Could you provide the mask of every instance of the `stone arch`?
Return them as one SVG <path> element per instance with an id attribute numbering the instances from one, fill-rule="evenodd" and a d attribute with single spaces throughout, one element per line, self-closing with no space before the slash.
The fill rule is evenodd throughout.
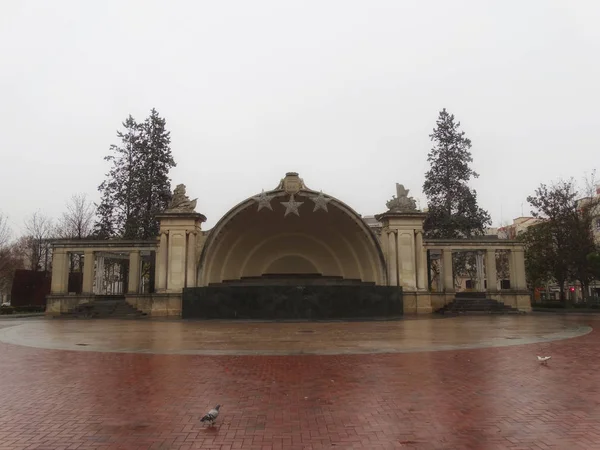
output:
<path id="1" fill-rule="evenodd" d="M 284 274 L 289 273 L 296 273 L 309 274 L 320 273 L 321 269 L 316 266 L 313 261 L 308 260 L 304 255 L 286 254 L 285 255 L 279 256 L 275 259 L 270 261 L 262 270 L 262 272 L 267 274 L 274 273 Z"/>
<path id="2" fill-rule="evenodd" d="M 291 252 L 311 262 L 312 266 L 317 266 L 321 268 L 319 272 L 324 275 L 333 275 L 342 274 L 344 277 L 344 266 L 331 247 L 321 240 L 305 233 L 279 233 L 256 243 L 254 247 L 246 256 L 240 268 L 240 278 L 246 274 L 246 276 L 258 276 L 262 274 L 253 272 L 248 267 L 249 264 L 256 266 L 254 270 L 262 270 L 266 262 L 271 260 L 275 257 Z"/>
<path id="3" fill-rule="evenodd" d="M 248 277 L 259 277 L 265 274 L 268 268 L 279 258 L 286 258 L 286 273 L 290 273 L 295 256 L 300 274 L 308 267 L 315 267 L 320 275 L 354 279 L 386 286 L 386 265 L 377 237 L 357 213 L 341 201 L 329 196 L 328 211 L 314 210 L 314 204 L 310 198 L 319 194 L 309 189 L 303 189 L 295 194 L 296 201 L 303 202 L 299 209 L 299 216 L 292 214 L 285 215 L 285 207 L 280 203 L 289 200 L 288 194 L 280 188 L 266 193 L 272 197 L 270 209 L 264 207 L 259 212 L 257 202 L 252 198 L 246 199 L 227 212 L 210 232 L 200 257 L 198 278 L 200 286 Z"/>

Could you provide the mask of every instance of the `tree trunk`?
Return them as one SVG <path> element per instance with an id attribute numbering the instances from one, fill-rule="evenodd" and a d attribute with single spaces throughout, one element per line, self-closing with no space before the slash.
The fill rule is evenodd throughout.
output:
<path id="1" fill-rule="evenodd" d="M 560 293 L 560 301 L 566 301 L 564 283 L 564 281 L 560 281 L 559 283 L 558 281 Z"/>
<path id="2" fill-rule="evenodd" d="M 582 296 L 582 300 L 587 300 L 588 296 L 587 282 L 580 280 L 579 281 L 581 286 Z"/>

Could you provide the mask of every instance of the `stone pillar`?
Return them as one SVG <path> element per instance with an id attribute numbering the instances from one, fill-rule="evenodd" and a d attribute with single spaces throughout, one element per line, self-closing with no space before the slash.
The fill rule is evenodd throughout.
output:
<path id="1" fill-rule="evenodd" d="M 416 277 L 417 287 L 420 290 L 426 290 L 428 287 L 427 264 L 426 251 L 423 245 L 423 232 L 420 230 L 415 231 L 415 242 L 416 264 L 416 269 L 417 273 Z"/>
<path id="2" fill-rule="evenodd" d="M 104 289 L 104 276 L 105 272 L 104 261 L 104 256 L 101 254 L 96 256 L 96 264 L 95 281 L 94 294 L 105 294 Z"/>
<path id="3" fill-rule="evenodd" d="M 95 267 L 95 253 L 91 250 L 85 250 L 84 254 L 83 275 L 82 290 L 82 294 L 93 294 L 94 279 Z"/>
<path id="4" fill-rule="evenodd" d="M 168 293 L 181 293 L 183 288 L 197 286 L 197 265 L 196 256 L 197 236 L 201 229 L 201 224 L 207 220 L 204 215 L 195 212 L 171 211 L 156 216 L 160 222 L 161 238 L 157 257 L 158 261 L 156 270 L 157 282 L 157 292 Z"/>
<path id="5" fill-rule="evenodd" d="M 181 292 L 181 290 L 185 285 L 186 267 L 186 249 L 187 251 L 186 235 L 186 231 L 174 231 L 172 230 L 169 232 L 168 259 L 167 292 Z"/>
<path id="6" fill-rule="evenodd" d="M 52 268 L 51 291 L 52 294 L 66 294 L 68 290 L 69 260 L 67 252 L 61 249 L 55 249 L 53 255 Z"/>
<path id="7" fill-rule="evenodd" d="M 158 260 L 156 269 L 157 273 L 157 290 L 161 291 L 165 291 L 167 287 L 168 259 L 168 232 L 164 231 L 160 233 L 160 241 L 158 253 Z"/>
<path id="8" fill-rule="evenodd" d="M 405 291 L 414 291 L 417 289 L 416 280 L 416 270 L 417 272 L 415 245 L 415 235 L 414 230 L 398 230 L 397 242 L 399 283 Z"/>
<path id="9" fill-rule="evenodd" d="M 524 255 L 524 248 L 514 248 L 511 250 L 510 271 L 510 277 L 511 289 L 516 290 L 526 290 L 525 270 Z"/>
<path id="10" fill-rule="evenodd" d="M 484 286 L 484 254 L 480 251 L 475 251 L 476 273 L 476 291 L 481 292 L 485 291 Z"/>
<path id="11" fill-rule="evenodd" d="M 527 289 L 527 285 L 526 274 L 525 263 L 524 248 L 521 248 L 516 251 L 517 265 L 520 282 L 520 289 L 525 290 Z"/>
<path id="12" fill-rule="evenodd" d="M 397 259 L 397 255 L 396 230 L 388 230 L 389 248 L 388 255 L 388 259 L 389 275 L 388 277 L 390 286 L 398 286 L 398 276 Z"/>
<path id="13" fill-rule="evenodd" d="M 140 279 L 140 263 L 141 259 L 139 250 L 130 251 L 129 258 L 128 288 L 127 292 L 130 294 L 135 294 L 139 293 Z"/>
<path id="14" fill-rule="evenodd" d="M 188 232 L 187 253 L 186 274 L 185 287 L 196 287 L 196 240 L 197 232 Z"/>
<path id="15" fill-rule="evenodd" d="M 449 292 L 451 293 L 455 291 L 454 283 L 453 272 L 452 250 L 448 249 L 442 249 L 442 270 L 444 290 L 445 292 Z"/>
<path id="16" fill-rule="evenodd" d="M 485 264 L 487 284 L 487 291 L 489 292 L 498 291 L 497 282 L 496 254 L 495 249 L 486 249 L 486 264 Z"/>
<path id="17" fill-rule="evenodd" d="M 393 286 L 401 286 L 405 292 L 415 292 L 418 288 L 418 274 L 424 265 L 425 258 L 418 254 L 423 251 L 421 239 L 418 244 L 416 234 L 423 231 L 423 222 L 427 215 L 418 211 L 409 210 L 405 211 L 394 211 L 390 210 L 374 217 L 381 222 L 384 230 L 388 233 L 388 240 L 387 263 L 389 272 L 388 285 Z M 423 281 L 423 288 L 426 282 Z"/>

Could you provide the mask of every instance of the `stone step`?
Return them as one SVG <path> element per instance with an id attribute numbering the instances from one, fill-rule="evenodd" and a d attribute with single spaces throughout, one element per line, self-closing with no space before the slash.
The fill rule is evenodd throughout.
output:
<path id="1" fill-rule="evenodd" d="M 101 300 L 79 306 L 65 315 L 72 317 L 81 318 L 140 318 L 147 317 L 147 315 L 128 304 L 124 299 L 101 299 Z"/>
<path id="2" fill-rule="evenodd" d="M 459 292 L 461 293 L 456 293 L 455 298 L 468 299 L 485 299 L 486 297 L 486 293 L 484 292 Z"/>
<path id="3" fill-rule="evenodd" d="M 464 297 L 465 293 L 461 293 L 459 297 L 458 294 L 453 301 L 436 312 L 442 314 L 475 314 L 482 313 L 517 314 L 521 312 L 514 308 L 513 308 L 495 300 L 483 297 L 481 297 L 481 293 L 471 293 L 479 295 L 476 297 Z"/>

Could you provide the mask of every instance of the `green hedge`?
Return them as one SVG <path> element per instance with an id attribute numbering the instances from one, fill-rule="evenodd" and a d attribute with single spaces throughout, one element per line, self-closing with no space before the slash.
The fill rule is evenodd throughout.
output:
<path id="1" fill-rule="evenodd" d="M 546 308 L 561 309 L 600 309 L 600 305 L 595 302 L 586 303 L 582 302 L 578 303 L 553 302 L 552 302 L 539 302 L 535 303 L 532 303 L 532 307 Z"/>
<path id="2" fill-rule="evenodd" d="M 39 313 L 45 311 L 45 307 L 38 305 L 26 305 L 22 306 L 0 306 L 0 315 L 6 315 L 16 313 Z"/>
<path id="3" fill-rule="evenodd" d="M 35 305 L 27 305 L 23 306 L 15 306 L 13 307 L 15 312 L 18 313 L 29 313 L 44 312 L 45 310 L 45 306 Z"/>

